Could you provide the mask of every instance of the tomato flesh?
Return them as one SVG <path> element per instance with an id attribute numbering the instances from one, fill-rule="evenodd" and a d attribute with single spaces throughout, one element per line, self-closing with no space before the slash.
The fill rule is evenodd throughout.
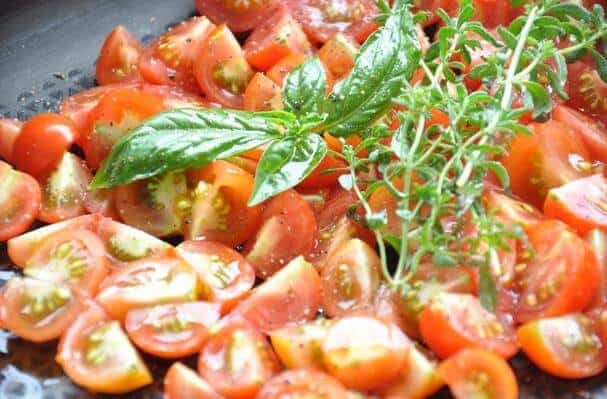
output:
<path id="1" fill-rule="evenodd" d="M 253 111 L 260 111 L 279 110 L 283 109 L 282 98 L 280 87 L 265 75 L 259 72 L 253 76 L 244 92 L 243 105 L 244 110 Z"/>
<path id="2" fill-rule="evenodd" d="M 231 30 L 235 32 L 244 32 L 256 27 L 266 21 L 269 16 L 275 12 L 276 6 L 280 4 L 280 0 L 252 0 L 248 1 L 228 0 L 195 0 L 195 5 L 200 13 L 209 17 L 215 23 L 228 25 Z"/>
<path id="3" fill-rule="evenodd" d="M 21 131 L 22 124 L 24 123 L 16 119 L 0 118 L 0 158 L 10 163 L 12 162 L 12 156 L 14 144 L 17 137 Z"/>
<path id="4" fill-rule="evenodd" d="M 412 399 L 424 399 L 436 393 L 445 383 L 437 376 L 437 362 L 416 345 L 413 345 L 409 352 L 406 365 L 400 379 L 383 391 L 384 399 L 399 399 L 403 398 Z"/>
<path id="5" fill-rule="evenodd" d="M 290 326 L 274 330 L 270 333 L 271 341 L 274 350 L 285 367 L 292 369 L 313 369 L 322 370 L 324 366 L 322 362 L 322 345 L 333 322 L 326 319 L 317 319 L 312 322 L 307 323 L 297 326 Z"/>
<path id="6" fill-rule="evenodd" d="M 169 369 L 164 380 L 164 393 L 167 399 L 222 399 L 222 397 L 211 387 L 209 383 L 202 379 L 196 372 L 179 362 L 175 362 Z"/>
<path id="7" fill-rule="evenodd" d="M 338 399 L 348 397 L 348 392 L 338 381 L 323 373 L 318 371 L 308 370 L 295 370 L 283 372 L 267 382 L 257 396 L 258 399 L 293 399 L 309 397 L 317 399 Z"/>
<path id="8" fill-rule="evenodd" d="M 96 80 L 101 85 L 133 81 L 139 79 L 137 66 L 143 46 L 132 33 L 122 26 L 116 26 L 107 37 L 101 49 L 96 66 Z"/>
<path id="9" fill-rule="evenodd" d="M 0 242 L 4 242 L 25 232 L 33 223 L 39 212 L 42 199 L 41 189 L 37 181 L 29 175 L 15 170 L 7 163 L 0 161 Z"/>

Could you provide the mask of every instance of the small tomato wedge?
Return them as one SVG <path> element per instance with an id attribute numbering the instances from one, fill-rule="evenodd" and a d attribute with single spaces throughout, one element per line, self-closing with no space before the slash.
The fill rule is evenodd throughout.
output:
<path id="1" fill-rule="evenodd" d="M 201 15 L 206 15 L 215 23 L 228 25 L 231 30 L 235 32 L 244 32 L 252 29 L 265 22 L 270 15 L 275 12 L 276 6 L 280 4 L 280 0 L 258 0 L 250 1 L 228 0 L 194 0 L 195 4 Z"/>
<path id="2" fill-rule="evenodd" d="M 282 88 L 284 84 L 284 80 L 289 73 L 296 68 L 305 62 L 310 56 L 300 53 L 295 53 L 282 58 L 272 66 L 272 68 L 267 71 L 266 76 L 272 80 L 276 84 Z"/>
<path id="3" fill-rule="evenodd" d="M 545 219 L 544 215 L 536 208 L 531 205 L 504 194 L 495 190 L 489 190 L 483 198 L 484 204 L 486 208 L 489 212 L 494 212 L 496 216 L 500 217 L 503 221 L 520 225 L 526 231 L 533 227 Z"/>
<path id="4" fill-rule="evenodd" d="M 169 369 L 164 380 L 164 393 L 167 399 L 222 399 L 222 396 L 215 391 L 208 382 L 202 379 L 196 372 L 179 362 L 175 362 Z"/>
<path id="5" fill-rule="evenodd" d="M 357 41 L 352 37 L 338 33 L 321 47 L 317 54 L 320 59 L 330 73 L 334 81 L 338 81 L 346 77 L 347 75 L 353 67 L 360 47 Z"/>
<path id="6" fill-rule="evenodd" d="M 563 105 L 558 105 L 552 112 L 553 119 L 561 122 L 566 125 L 579 135 L 586 146 L 593 160 L 597 160 L 607 164 L 607 127 L 599 120 L 588 116 L 578 111 Z"/>
<path id="7" fill-rule="evenodd" d="M 0 159 L 4 160 L 7 162 L 12 163 L 12 156 L 14 144 L 17 137 L 21 131 L 23 124 L 24 123 L 16 119 L 4 118 L 0 118 Z"/>
<path id="8" fill-rule="evenodd" d="M 607 232 L 597 229 L 595 229 L 586 234 L 584 238 L 588 244 L 590 249 L 593 253 L 597 262 L 599 269 L 599 281 L 598 283 L 599 287 L 595 298 L 592 304 L 591 308 L 607 305 Z M 607 328 L 607 323 L 605 325 Z"/>
<path id="9" fill-rule="evenodd" d="M 30 228 L 39 213 L 42 197 L 40 186 L 34 178 L 27 174 L 15 170 L 7 163 L 0 161 L 0 242 L 4 242 L 21 234 Z"/>
<path id="10" fill-rule="evenodd" d="M 326 399 L 342 399 L 348 397 L 348 393 L 340 382 L 324 373 L 318 371 L 302 369 L 304 370 L 298 370 L 286 371 L 276 376 L 267 382 L 259 393 L 256 399 L 294 399 L 303 398 Z"/>
<path id="11" fill-rule="evenodd" d="M 322 345 L 333 322 L 333 321 L 320 318 L 311 322 L 296 326 L 291 326 L 278 329 L 270 332 L 271 343 L 276 353 L 284 366 L 289 369 L 313 369 L 322 370 L 324 367 L 322 360 Z"/>
<path id="12" fill-rule="evenodd" d="M 607 94 L 607 83 L 603 82 L 597 71 L 592 63 L 583 60 L 568 65 L 568 93 L 569 97 L 567 105 L 603 122 L 607 124 L 607 103 L 604 99 Z"/>
<path id="13" fill-rule="evenodd" d="M 251 111 L 283 110 L 282 96 L 280 88 L 278 85 L 262 73 L 258 72 L 253 76 L 244 92 L 243 104 L 244 110 Z"/>
<path id="14" fill-rule="evenodd" d="M 105 40 L 97 60 L 96 69 L 96 80 L 101 85 L 111 84 L 137 80 L 139 77 L 137 70 L 137 66 L 143 47 L 137 38 L 123 26 L 116 26 L 110 33 Z"/>

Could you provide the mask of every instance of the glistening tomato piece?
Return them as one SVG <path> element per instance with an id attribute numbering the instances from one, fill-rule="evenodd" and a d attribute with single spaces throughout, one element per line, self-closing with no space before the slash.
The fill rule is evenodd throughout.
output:
<path id="1" fill-rule="evenodd" d="M 243 324 L 227 324 L 218 332 L 211 337 L 200 354 L 198 365 L 199 372 L 219 393 L 231 399 L 247 399 L 255 397 L 263 384 L 280 371 L 280 364 L 266 338 L 260 333 Z"/>
<path id="2" fill-rule="evenodd" d="M 607 162 L 607 127 L 599 120 L 588 116 L 578 111 L 563 105 L 559 105 L 553 110 L 552 115 L 555 120 L 559 121 L 568 126 L 577 134 L 580 136 L 587 148 L 593 160 L 598 160 L 604 163 Z"/>
<path id="3" fill-rule="evenodd" d="M 6 241 L 23 233 L 30 227 L 39 213 L 42 195 L 40 187 L 38 183 L 34 178 L 27 174 L 16 171 L 7 163 L 0 161 L 0 242 Z"/>
<path id="4" fill-rule="evenodd" d="M 597 229 L 596 229 L 589 232 L 584 238 L 595 257 L 599 268 L 599 278 L 597 294 L 593 301 L 591 308 L 599 307 L 607 304 L 607 232 Z M 605 325 L 607 328 L 607 323 Z"/>
<path id="5" fill-rule="evenodd" d="M 334 321 L 320 318 L 311 322 L 296 326 L 290 326 L 274 330 L 270 334 L 272 346 L 284 366 L 290 369 L 314 369 L 321 370 L 325 367 L 322 362 L 322 345 L 333 322 Z"/>
<path id="6" fill-rule="evenodd" d="M 494 214 L 506 222 L 513 223 L 520 225 L 523 229 L 527 230 L 533 227 L 545 219 L 544 215 L 536 208 L 531 205 L 504 194 L 495 190 L 488 190 L 483 199 L 486 209 L 490 212 L 494 212 Z"/>
<path id="7" fill-rule="evenodd" d="M 275 12 L 276 6 L 282 3 L 278 0 L 249 0 L 245 1 L 233 0 L 195 0 L 195 4 L 201 15 L 207 15 L 215 24 L 226 24 L 233 32 L 243 32 L 248 31 L 265 22 L 269 16 Z"/>
<path id="8" fill-rule="evenodd" d="M 340 399 L 348 397 L 348 393 L 344 387 L 338 381 L 322 372 L 302 369 L 284 372 L 276 376 L 266 383 L 258 395 L 256 399 L 294 399 L 303 398 L 326 399 Z"/>
<path id="9" fill-rule="evenodd" d="M 282 97 L 280 87 L 274 82 L 262 73 L 258 72 L 251 79 L 244 92 L 243 105 L 244 110 L 253 111 L 266 111 L 275 109 L 278 110 L 283 109 Z"/>
<path id="10" fill-rule="evenodd" d="M 593 65 L 584 61 L 579 61 L 568 66 L 569 85 L 568 90 L 569 97 L 567 105 L 603 122 L 607 124 L 607 102 L 605 99 L 607 95 L 607 83 L 603 82 Z"/>
<path id="11" fill-rule="evenodd" d="M 343 79 L 350 71 L 354 67 L 355 58 L 359 50 L 359 45 L 354 38 L 339 33 L 321 47 L 317 54 L 320 59 L 332 76 L 333 80 L 337 81 Z"/>
<path id="12" fill-rule="evenodd" d="M 295 53 L 282 58 L 276 63 L 267 71 L 266 76 L 269 78 L 280 87 L 283 87 L 286 76 L 293 70 L 305 62 L 309 58 L 307 55 L 300 53 Z"/>
<path id="13" fill-rule="evenodd" d="M 201 349 L 209 337 L 209 327 L 219 319 L 219 305 L 205 302 L 192 302 L 188 303 L 159 305 L 131 310 L 127 313 L 125 321 L 125 329 L 134 344 L 142 350 L 155 356 L 169 359 L 185 357 L 193 354 Z"/>
<path id="14" fill-rule="evenodd" d="M 151 383 L 152 377 L 146 366 L 117 321 L 111 321 L 108 316 L 98 305 L 91 303 L 87 311 L 79 315 L 60 340 L 56 360 L 61 366 L 66 375 L 75 383 L 94 392 L 112 394 L 120 394 L 130 392 Z"/>
<path id="15" fill-rule="evenodd" d="M 438 373 L 448 386 L 456 399 L 485 398 L 518 399 L 518 386 L 516 378 L 511 368 L 505 360 L 492 352 L 481 349 L 465 349 L 440 364 L 438 368 Z"/>
<path id="16" fill-rule="evenodd" d="M 299 187 L 308 188 L 320 188 L 332 186 L 338 182 L 338 178 L 344 173 L 343 168 L 347 167 L 345 161 L 330 154 L 326 154 L 319 165 L 313 170 L 311 174 L 298 185 Z M 341 171 L 335 171 L 335 169 L 342 169 Z"/>
<path id="17" fill-rule="evenodd" d="M 560 317 L 542 319 L 528 323 L 519 328 L 517 334 L 523 350 L 536 366 L 552 375 L 562 378 L 578 379 L 591 377 L 600 374 L 607 366 L 607 358 L 594 321 L 586 315 L 576 313 Z"/>
<path id="18" fill-rule="evenodd" d="M 16 119 L 0 118 L 0 159 L 10 163 L 12 162 L 12 155 L 13 151 L 14 143 L 21 130 L 22 124 L 24 123 Z"/>
<path id="19" fill-rule="evenodd" d="M 96 66 L 96 80 L 101 85 L 137 80 L 139 77 L 137 70 L 137 66 L 142 49 L 142 45 L 136 37 L 123 26 L 116 26 L 106 38 L 100 52 Z"/>
<path id="20" fill-rule="evenodd" d="M 177 362 L 170 367 L 164 379 L 164 393 L 167 399 L 222 399 L 222 396 L 215 391 L 208 382 L 202 379 L 197 373 L 181 363 Z"/>
<path id="21" fill-rule="evenodd" d="M 47 113 L 35 115 L 31 118 L 22 126 L 21 131 L 14 142 L 12 157 L 12 161 L 16 168 L 32 175 L 35 177 L 39 177 L 53 170 L 61 159 L 65 151 L 69 149 L 72 144 L 78 137 L 79 133 L 76 127 L 72 122 L 61 115 Z"/>

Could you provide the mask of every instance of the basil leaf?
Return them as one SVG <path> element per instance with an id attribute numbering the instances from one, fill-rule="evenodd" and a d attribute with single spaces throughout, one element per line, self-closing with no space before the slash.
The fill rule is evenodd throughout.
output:
<path id="1" fill-rule="evenodd" d="M 118 141 L 90 184 L 90 189 L 110 188 L 171 171 L 193 167 L 201 167 L 214 160 L 233 156 L 283 137 L 281 125 L 290 123 L 291 116 L 283 112 L 256 113 L 213 109 L 205 110 L 179 109 L 160 114 L 150 119 L 135 129 L 127 136 Z"/>
<path id="2" fill-rule="evenodd" d="M 401 90 L 406 80 L 410 79 L 414 71 L 418 67 L 421 54 L 420 46 L 412 19 L 407 7 L 403 5 L 388 18 L 384 27 L 375 32 L 363 45 L 356 60 L 354 68 L 346 78 L 337 84 L 325 103 L 325 113 L 329 116 L 319 128 L 337 136 L 347 136 L 365 129 L 382 116 L 393 106 L 392 100 Z"/>
<path id="3" fill-rule="evenodd" d="M 254 189 L 249 202 L 250 207 L 256 205 L 277 194 L 295 186 L 306 178 L 321 162 L 327 152 L 326 142 L 318 135 L 312 134 L 297 136 L 289 136 L 271 143 L 264 152 L 257 166 Z"/>
<path id="4" fill-rule="evenodd" d="M 321 114 L 327 86 L 325 70 L 319 58 L 315 57 L 307 61 L 287 75 L 283 91 L 283 100 L 286 110 L 292 112 L 297 115 L 314 113 Z"/>

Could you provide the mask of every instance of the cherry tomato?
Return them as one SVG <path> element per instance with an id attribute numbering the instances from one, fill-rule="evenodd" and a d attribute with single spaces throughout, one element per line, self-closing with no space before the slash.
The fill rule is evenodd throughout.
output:
<path id="1" fill-rule="evenodd" d="M 439 375 L 449 387 L 455 399 L 467 399 L 477 397 L 508 399 L 518 399 L 518 386 L 516 378 L 511 368 L 505 360 L 492 352 L 481 349 L 465 349 L 440 364 L 437 371 Z"/>
<path id="2" fill-rule="evenodd" d="M 0 118 L 0 158 L 10 163 L 12 162 L 12 156 L 14 144 L 17 137 L 20 134 L 23 124 L 24 123 L 16 119 Z"/>
<path id="3" fill-rule="evenodd" d="M 251 66 L 261 71 L 267 71 L 277 62 L 282 58 L 295 53 L 309 53 L 311 50 L 311 45 L 298 22 L 296 22 L 286 8 L 282 8 L 275 12 L 273 16 L 257 26 L 248 38 L 243 47 L 247 60 Z"/>
<path id="4" fill-rule="evenodd" d="M 261 223 L 262 209 L 260 205 L 250 207 L 247 202 L 253 192 L 254 178 L 250 173 L 228 162 L 219 160 L 198 171 L 189 174 L 190 179 L 194 181 L 195 188 L 193 192 L 191 211 L 191 218 L 186 218 L 184 235 L 189 239 L 204 239 L 221 242 L 229 246 L 234 247 L 253 237 Z"/>
<path id="5" fill-rule="evenodd" d="M 238 252 L 222 244 L 209 241 L 191 240 L 180 244 L 177 248 L 179 255 L 193 266 L 201 282 L 203 291 L 202 296 L 207 300 L 221 304 L 221 311 L 225 314 L 235 307 L 251 290 L 255 282 L 255 272 L 252 265 Z"/>
<path id="6" fill-rule="evenodd" d="M 76 127 L 71 121 L 60 115 L 47 113 L 48 114 L 39 114 L 34 116 L 24 123 L 20 133 L 14 141 L 12 160 L 16 168 L 35 177 L 39 177 L 53 170 L 60 161 L 65 151 L 69 149 L 72 144 L 77 138 L 79 134 Z"/>
<path id="7" fill-rule="evenodd" d="M 313 320 L 321 304 L 320 285 L 320 279 L 317 272 L 312 265 L 304 261 L 303 257 L 298 257 L 262 284 L 256 287 L 250 296 L 238 305 L 233 312 L 233 316 L 244 319 L 259 330 L 266 332 L 287 326 Z"/>
<path id="8" fill-rule="evenodd" d="M 545 219 L 541 212 L 533 206 L 509 196 L 495 190 L 488 190 L 483 199 L 486 209 L 490 212 L 494 212 L 495 216 L 499 217 L 506 222 L 518 224 L 527 231 Z"/>
<path id="9" fill-rule="evenodd" d="M 294 54 L 290 55 L 283 58 L 273 65 L 272 68 L 267 71 L 266 76 L 279 86 L 282 87 L 284 83 L 284 80 L 289 73 L 296 68 L 306 61 L 309 57 L 307 55 L 299 53 Z"/>
<path id="10" fill-rule="evenodd" d="M 353 36 L 360 42 L 364 41 L 377 27 L 374 22 L 374 18 L 380 13 L 373 0 L 288 0 L 286 4 L 293 14 L 294 18 L 301 23 L 305 32 L 313 41 L 322 43 L 326 42 L 338 33 L 345 33 Z"/>
<path id="11" fill-rule="evenodd" d="M 129 392 L 152 383 L 152 377 L 145 364 L 120 326 L 119 322 L 110 320 L 105 312 L 95 304 L 91 304 L 86 312 L 80 314 L 67 330 L 60 340 L 56 360 L 62 367 L 64 372 L 73 382 L 94 392 L 113 394 L 119 394 Z"/>
<path id="12" fill-rule="evenodd" d="M 7 163 L 0 161 L 0 242 L 3 242 L 19 235 L 26 231 L 33 223 L 39 212 L 42 197 L 40 187 L 36 180 L 27 174 L 16 171 Z"/>
<path id="13" fill-rule="evenodd" d="M 167 399 L 222 399 L 221 395 L 216 392 L 207 381 L 203 380 L 196 372 L 179 362 L 175 362 L 169 369 L 164 380 L 164 393 Z"/>
<path id="14" fill-rule="evenodd" d="M 319 371 L 307 370 L 295 370 L 291 371 L 286 371 L 276 376 L 267 382 L 259 393 L 256 399 L 294 399 L 308 397 L 318 399 L 337 399 L 346 398 L 348 393 L 344 387 L 335 379 Z"/>
<path id="15" fill-rule="evenodd" d="M 120 219 L 119 215 L 115 207 L 113 196 L 113 189 L 97 189 L 95 190 L 87 190 L 84 194 L 83 206 L 87 213 L 100 215 L 106 217 L 116 220 Z"/>
<path id="16" fill-rule="evenodd" d="M 607 233 L 602 230 L 596 229 L 591 231 L 584 237 L 596 259 L 599 270 L 599 278 L 597 294 L 591 306 L 591 308 L 599 307 L 607 304 Z"/>
<path id="17" fill-rule="evenodd" d="M 381 321 L 375 318 L 357 316 L 343 318 L 330 327 L 322 346 L 323 359 L 325 366 L 330 374 L 343 383 L 346 387 L 363 391 L 376 389 L 396 379 L 406 365 L 408 352 L 411 347 L 411 343 L 398 327 L 390 323 Z"/>
<path id="18" fill-rule="evenodd" d="M 595 324 L 591 318 L 582 314 L 574 314 L 553 318 L 542 319 L 528 323 L 519 328 L 517 334 L 523 350 L 536 366 L 552 375 L 562 378 L 578 379 L 599 375 L 607 367 L 607 358 Z"/>
<path id="19" fill-rule="evenodd" d="M 244 110 L 253 111 L 258 111 L 279 110 L 283 109 L 282 96 L 280 87 L 265 75 L 258 72 L 251 79 L 244 92 L 243 105 Z"/>
<path id="20" fill-rule="evenodd" d="M 267 18 L 275 12 L 276 6 L 280 4 L 280 0 L 254 0 L 250 1 L 228 0 L 195 0 L 196 6 L 201 15 L 206 15 L 215 23 L 228 25 L 231 30 L 235 32 L 244 32 L 256 27 L 267 20 Z"/>
<path id="21" fill-rule="evenodd" d="M 605 100 L 607 93 L 607 83 L 602 81 L 594 67 L 584 61 L 579 61 L 568 66 L 569 86 L 568 94 L 569 98 L 567 105 L 603 122 L 607 124 L 607 103 Z"/>
<path id="22" fill-rule="evenodd" d="M 201 375 L 221 394 L 231 399 L 244 399 L 253 398 L 261 388 L 263 384 L 280 371 L 280 364 L 266 338 L 260 333 L 242 324 L 228 324 L 210 338 L 200 354 L 198 368 Z"/>
<path id="23" fill-rule="evenodd" d="M 521 298 L 517 311 L 516 317 L 519 322 L 526 322 L 531 321 L 544 317 L 553 317 L 584 310 L 592 301 L 598 291 L 598 282 L 600 277 L 597 262 L 592 252 L 586 243 L 562 223 L 557 221 L 546 221 L 539 224 L 528 232 L 528 240 L 534 252 L 533 256 L 529 255 L 520 266 L 516 281 L 520 288 Z"/>
<path id="24" fill-rule="evenodd" d="M 315 216 L 309 204 L 295 190 L 288 190 L 271 199 L 264 210 L 262 216 L 262 225 L 256 235 L 255 239 L 249 241 L 245 247 L 246 257 L 254 266 L 259 277 L 266 278 L 275 273 L 290 261 L 300 254 L 307 254 L 312 249 L 317 228 Z"/>
<path id="25" fill-rule="evenodd" d="M 359 44 L 354 38 L 338 33 L 321 47 L 317 54 L 320 59 L 332 76 L 333 80 L 337 81 L 342 79 L 347 76 L 347 75 L 354 66 L 355 58 L 359 50 Z"/>
<path id="26" fill-rule="evenodd" d="M 345 173 L 343 170 L 347 165 L 344 161 L 330 154 L 326 154 L 319 165 L 315 168 L 309 176 L 298 185 L 299 187 L 308 188 L 320 188 L 333 186 L 338 183 L 338 178 Z M 343 169 L 340 171 L 334 171 L 326 174 L 326 171 L 334 169 Z"/>
<path id="27" fill-rule="evenodd" d="M 137 66 L 143 47 L 137 38 L 123 26 L 116 26 L 110 33 L 105 40 L 97 60 L 96 69 L 96 79 L 99 84 L 102 85 L 132 81 L 136 81 L 140 78 L 137 70 Z"/>
<path id="28" fill-rule="evenodd" d="M 123 321 L 126 315 L 131 309 L 171 302 L 184 302 L 197 300 L 199 292 L 199 285 L 195 270 L 182 260 L 175 257 L 163 256 L 165 257 L 151 257 L 129 263 L 125 265 L 104 281 L 98 294 L 96 300 L 108 313 L 112 318 Z"/>
<path id="29" fill-rule="evenodd" d="M 194 65 L 210 33 L 216 27 L 205 17 L 195 17 L 179 24 L 162 35 L 144 49 L 139 59 L 139 72 L 146 81 L 153 84 L 172 85 L 180 86 L 191 92 L 198 92 L 199 90 L 194 74 Z"/>
<path id="30" fill-rule="evenodd" d="M 558 105 L 552 112 L 553 119 L 563 123 L 575 132 L 582 140 L 586 146 L 593 160 L 597 160 L 607 164 L 607 133 L 606 135 L 607 127 L 600 120 L 592 118 L 584 114 L 564 105 Z"/>
<path id="31" fill-rule="evenodd" d="M 24 339 L 35 342 L 43 342 L 56 339 L 65 332 L 77 316 L 83 309 L 83 298 L 67 286 L 53 282 L 19 277 L 13 277 L 5 284 L 0 292 L 0 323 L 3 328 Z"/>
<path id="32" fill-rule="evenodd" d="M 127 313 L 125 321 L 125 329 L 133 343 L 143 351 L 158 357 L 173 359 L 189 356 L 200 350 L 209 338 L 209 329 L 212 324 L 219 320 L 219 305 L 203 302 L 193 302 L 189 303 L 159 305 L 131 310 Z"/>
<path id="33" fill-rule="evenodd" d="M 330 320 L 320 318 L 308 323 L 297 326 L 290 326 L 274 330 L 270 334 L 272 346 L 284 366 L 290 369 L 314 369 L 321 370 L 325 367 L 322 362 L 322 345 L 333 322 Z"/>

